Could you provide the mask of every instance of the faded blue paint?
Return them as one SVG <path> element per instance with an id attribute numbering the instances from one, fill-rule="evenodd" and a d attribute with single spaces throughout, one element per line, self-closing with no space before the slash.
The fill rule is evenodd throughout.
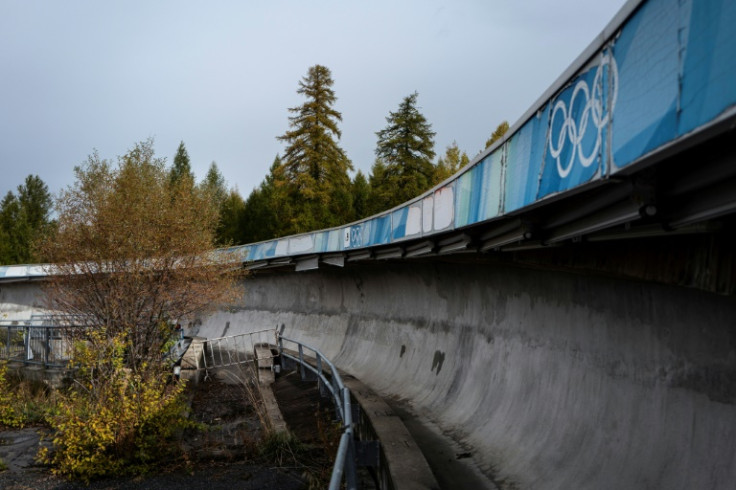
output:
<path id="1" fill-rule="evenodd" d="M 619 70 L 619 88 L 612 130 L 613 161 L 618 168 L 625 167 L 650 151 L 673 139 L 676 135 L 679 58 L 678 34 L 679 24 L 679 3 L 668 0 L 652 0 L 642 6 L 624 27 L 613 48 L 614 54 Z"/>
<path id="2" fill-rule="evenodd" d="M 548 99 L 540 102 L 528 118 L 515 125 L 516 130 L 490 153 L 483 155 L 442 187 L 437 187 L 398 209 L 335 229 L 238 247 L 247 261 L 258 261 L 290 254 L 289 249 L 298 250 L 298 254 L 335 252 L 388 244 L 415 236 L 430 236 L 516 212 L 549 196 L 563 193 L 592 181 L 606 178 L 650 153 L 690 133 L 700 131 L 736 104 L 736 0 L 650 0 L 643 1 L 610 38 Z M 30 276 L 38 271 L 12 267 L 0 267 L 0 278 Z M 412 218 L 412 204 L 418 207 Z"/>
<path id="3" fill-rule="evenodd" d="M 392 229 L 391 240 L 399 240 L 406 237 L 406 228 L 409 211 L 409 207 L 408 205 L 394 211 L 391 215 Z"/>
<path id="4" fill-rule="evenodd" d="M 682 110 L 677 133 L 683 135 L 707 123 L 721 114 L 725 108 L 736 104 L 736 32 L 736 2 L 728 0 L 693 1 L 688 23 L 686 18 L 682 22 L 687 26 L 687 44 L 683 51 L 684 60 L 683 67 L 681 103 Z"/>

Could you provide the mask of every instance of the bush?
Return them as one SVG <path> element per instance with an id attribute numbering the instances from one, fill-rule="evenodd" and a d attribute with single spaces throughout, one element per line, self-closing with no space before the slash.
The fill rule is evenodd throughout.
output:
<path id="1" fill-rule="evenodd" d="M 54 431 L 52 452 L 42 449 L 40 461 L 52 464 L 54 473 L 66 475 L 86 481 L 105 476 L 145 473 L 170 452 L 172 437 L 178 430 L 191 425 L 186 418 L 186 405 L 183 395 L 184 383 L 169 385 L 170 374 L 163 363 L 153 366 L 143 364 L 138 373 L 124 367 L 126 345 L 121 337 L 105 338 L 105 332 L 98 332 L 92 349 L 89 343 L 78 343 L 75 347 L 75 366 L 77 373 L 74 385 L 66 392 L 60 395 L 53 414 L 48 417 L 48 423 Z"/>
<path id="2" fill-rule="evenodd" d="M 11 385 L 7 378 L 7 363 L 3 361 L 0 364 L 0 426 L 16 428 L 22 428 L 26 422 L 26 417 L 23 408 L 23 401 L 19 396 L 17 388 Z"/>

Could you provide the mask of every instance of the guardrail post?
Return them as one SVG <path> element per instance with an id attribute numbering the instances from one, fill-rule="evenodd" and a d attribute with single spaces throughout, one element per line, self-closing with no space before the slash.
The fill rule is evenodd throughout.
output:
<path id="1" fill-rule="evenodd" d="M 349 438 L 348 445 L 346 467 L 345 465 L 346 486 L 348 490 L 357 490 L 357 474 L 355 452 L 355 442 L 353 436 L 352 429 L 347 432 Z"/>
<path id="2" fill-rule="evenodd" d="M 47 368 L 48 366 L 49 361 L 50 341 L 50 328 L 44 328 L 44 357 L 43 361 L 44 363 L 44 367 Z"/>
<path id="3" fill-rule="evenodd" d="M 30 360 L 31 346 L 31 332 L 30 327 L 26 326 L 24 329 L 24 337 L 25 343 L 24 348 L 25 346 L 24 353 L 25 357 L 24 359 L 24 363 L 27 363 L 28 360 Z"/>
<path id="4" fill-rule="evenodd" d="M 322 362 L 322 358 L 320 355 L 316 355 L 316 360 L 318 373 L 317 380 L 318 388 L 320 395 L 320 396 L 324 396 L 324 388 L 322 380 L 323 373 Z"/>
<path id="5" fill-rule="evenodd" d="M 305 371 L 304 362 L 303 347 L 301 343 L 298 344 L 299 359 L 300 367 L 301 379 L 304 380 L 306 379 L 306 375 Z"/>

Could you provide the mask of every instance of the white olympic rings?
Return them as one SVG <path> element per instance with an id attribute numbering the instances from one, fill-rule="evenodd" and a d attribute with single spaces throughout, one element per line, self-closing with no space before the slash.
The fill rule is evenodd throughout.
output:
<path id="1" fill-rule="evenodd" d="M 602 57 L 595 74 L 591 90 L 585 80 L 579 80 L 575 86 L 569 101 L 569 110 L 564 100 L 558 99 L 551 114 L 550 125 L 549 153 L 556 160 L 557 168 L 560 177 L 565 178 L 571 171 L 577 155 L 583 168 L 587 168 L 594 162 L 602 142 L 602 131 L 608 123 L 616 103 L 618 88 L 618 71 L 616 61 L 610 54 L 606 53 Z M 586 155 L 581 144 L 589 123 L 593 124 L 597 132 L 595 144 L 590 153 Z M 610 104 L 607 113 L 603 103 L 603 83 L 604 69 L 607 65 L 610 72 L 611 96 Z M 578 122 L 573 118 L 572 109 L 578 95 L 584 95 L 585 104 Z M 567 143 L 568 139 L 573 146 L 569 160 L 564 167 L 559 157 Z M 562 117 L 562 123 L 558 134 L 553 137 L 555 117 Z"/>

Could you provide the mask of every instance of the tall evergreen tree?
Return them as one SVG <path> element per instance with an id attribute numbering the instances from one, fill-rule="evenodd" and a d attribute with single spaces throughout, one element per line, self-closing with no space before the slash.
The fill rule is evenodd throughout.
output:
<path id="1" fill-rule="evenodd" d="M 242 232 L 240 225 L 245 208 L 245 203 L 239 193 L 236 189 L 231 189 L 219 206 L 219 223 L 216 232 L 217 241 L 218 245 L 232 245 L 242 243 Z"/>
<path id="2" fill-rule="evenodd" d="M 360 219 L 369 216 L 370 187 L 367 179 L 360 169 L 356 174 L 352 182 L 352 191 L 353 201 L 354 219 Z"/>
<path id="3" fill-rule="evenodd" d="M 215 162 L 213 161 L 210 166 L 205 178 L 200 185 L 205 192 L 209 193 L 217 206 L 221 206 L 222 204 L 228 196 L 228 192 L 225 179 L 219 170 Z"/>
<path id="4" fill-rule="evenodd" d="M 0 263 L 25 263 L 34 262 L 39 259 L 33 245 L 50 232 L 53 225 L 50 219 L 50 213 L 52 205 L 52 198 L 45 183 L 37 176 L 29 175 L 17 189 L 18 195 L 8 192 L 0 204 L 0 235 L 3 243 L 0 247 Z"/>
<path id="5" fill-rule="evenodd" d="M 432 185 L 434 173 L 434 166 L 432 162 L 435 156 L 433 138 L 435 134 L 431 129 L 431 125 L 417 108 L 418 92 L 414 93 L 404 98 L 396 112 L 391 112 L 387 118 L 387 127 L 376 133 L 378 137 L 376 155 L 385 165 L 385 174 L 381 185 L 392 185 L 393 189 L 384 189 L 381 194 L 392 195 L 388 208 L 404 202 L 420 194 Z"/>
<path id="6" fill-rule="evenodd" d="M 300 106 L 288 109 L 294 116 L 289 117 L 291 129 L 277 139 L 286 143 L 282 165 L 275 169 L 275 178 L 285 187 L 287 198 L 293 211 L 285 231 L 289 233 L 305 232 L 314 229 L 338 225 L 349 219 L 352 209 L 349 172 L 353 166 L 336 141 L 342 136 L 337 124 L 342 120 L 341 113 L 332 107 L 336 101 L 330 70 L 320 64 L 309 68 L 308 73 L 299 83 L 298 93 L 306 97 L 307 101 Z"/>
<path id="7" fill-rule="evenodd" d="M 12 191 L 8 191 L 0 204 L 0 265 L 7 264 L 15 264 L 20 262 L 18 236 L 16 232 L 16 228 L 19 217 L 19 204 L 17 199 Z"/>
<path id="8" fill-rule="evenodd" d="M 188 178 L 193 186 L 194 182 L 194 176 L 191 168 L 189 155 L 188 154 L 183 141 L 181 141 L 174 158 L 172 167 L 169 173 L 170 181 L 172 185 L 176 183 L 183 178 Z"/>
<path id="9" fill-rule="evenodd" d="M 246 200 L 240 226 L 243 243 L 253 243 L 281 236 L 288 234 L 288 221 L 293 212 L 286 194 L 285 181 L 277 180 L 283 162 L 277 154 L 270 168 L 269 173 L 258 187 L 254 189 Z"/>

